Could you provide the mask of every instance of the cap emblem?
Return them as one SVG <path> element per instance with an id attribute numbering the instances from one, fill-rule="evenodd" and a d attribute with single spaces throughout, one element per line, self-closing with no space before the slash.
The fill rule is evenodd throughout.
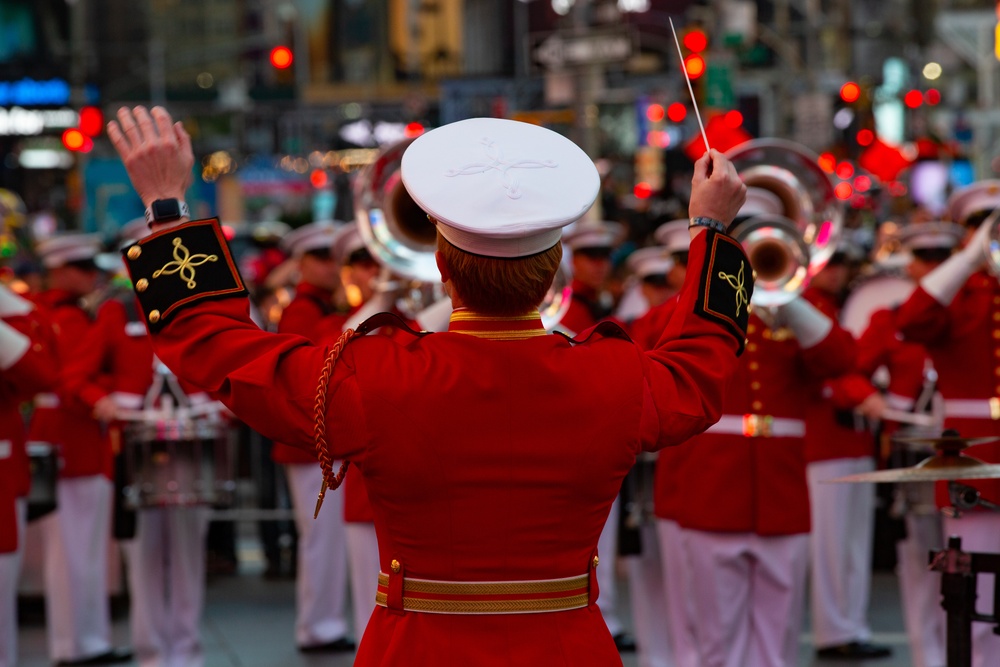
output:
<path id="1" fill-rule="evenodd" d="M 518 199 L 524 195 L 518 180 L 514 175 L 507 173 L 512 169 L 526 169 L 555 168 L 559 165 L 553 160 L 543 160 L 525 159 L 513 161 L 504 160 L 502 151 L 493 140 L 484 137 L 480 143 L 485 147 L 487 156 L 490 161 L 467 164 L 457 169 L 450 169 L 445 172 L 446 176 L 470 175 L 484 173 L 491 170 L 499 171 L 502 175 L 502 185 L 505 189 L 509 198 Z"/>

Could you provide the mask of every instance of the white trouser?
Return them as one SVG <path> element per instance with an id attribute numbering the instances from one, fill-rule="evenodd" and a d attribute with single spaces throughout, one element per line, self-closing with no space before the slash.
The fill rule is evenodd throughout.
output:
<path id="1" fill-rule="evenodd" d="M 928 570 L 928 555 L 930 550 L 938 550 L 944 547 L 941 514 L 923 514 L 909 513 L 905 515 L 906 538 L 897 542 L 897 568 L 904 624 L 908 637 L 913 667 L 943 667 L 946 663 L 946 617 L 941 605 L 940 574 Z"/>
<path id="2" fill-rule="evenodd" d="M 652 523 L 640 525 L 641 553 L 623 558 L 627 568 L 633 624 L 637 647 L 639 667 L 673 667 L 671 656 L 668 634 L 663 624 L 668 615 L 664 594 L 663 573 L 656 527 Z"/>
<path id="3" fill-rule="evenodd" d="M 875 492 L 874 484 L 826 483 L 830 479 L 874 470 L 874 461 L 870 456 L 810 462 L 806 469 L 809 491 L 812 529 L 810 554 L 811 568 L 811 606 L 814 643 L 817 648 L 831 647 L 855 641 L 865 642 L 871 640 L 871 631 L 867 620 L 871 580 Z"/>
<path id="4" fill-rule="evenodd" d="M 17 592 L 21 561 L 24 549 L 27 511 L 27 499 L 18 497 L 15 501 L 18 537 L 18 547 L 15 552 L 0 554 L 0 667 L 16 667 L 18 650 L 17 643 L 18 632 L 17 621 Z"/>
<path id="5" fill-rule="evenodd" d="M 618 528 L 620 501 L 620 496 L 613 501 L 608 518 L 599 538 L 598 547 L 600 565 L 597 569 L 597 577 L 599 592 L 598 604 L 610 633 L 616 635 L 623 632 L 624 628 L 617 613 L 617 558 Z"/>
<path id="6" fill-rule="evenodd" d="M 360 641 L 375 606 L 375 598 L 377 591 L 377 583 L 380 567 L 378 545 L 374 523 L 346 523 L 346 532 L 354 618 L 354 631 L 356 638 Z"/>
<path id="7" fill-rule="evenodd" d="M 46 534 L 45 541 L 47 549 L 45 567 L 46 609 L 50 657 L 53 661 L 81 659 L 110 651 L 110 614 L 107 582 L 113 487 L 112 482 L 102 475 L 59 479 L 57 483 L 57 510 L 44 519 Z"/>
<path id="8" fill-rule="evenodd" d="M 657 519 L 657 529 L 663 573 L 663 584 L 667 611 L 665 620 L 674 667 L 699 667 L 699 654 L 692 627 L 694 615 L 692 595 L 690 586 L 691 570 L 686 560 L 684 541 L 688 532 L 672 520 Z"/>
<path id="9" fill-rule="evenodd" d="M 131 633 L 136 659 L 141 667 L 201 667 L 204 662 L 199 630 L 199 625 L 204 602 L 206 545 L 209 511 L 207 507 L 167 507 L 138 510 L 136 537 L 123 543 L 128 565 L 128 578 L 131 596 Z"/>
<path id="10" fill-rule="evenodd" d="M 996 554 L 1000 552 L 1000 513 L 968 513 L 957 519 L 945 517 L 944 522 L 945 537 L 957 535 L 962 539 L 962 551 Z M 995 667 L 1000 651 L 1000 637 L 992 633 L 993 624 L 974 622 L 972 626 L 972 667 Z M 976 599 L 976 610 L 985 613 L 992 613 L 994 596 L 993 589 L 995 576 L 988 574 L 979 574 L 977 578 Z"/>
<path id="11" fill-rule="evenodd" d="M 322 469 L 318 463 L 285 465 L 299 539 L 298 551 L 296 642 L 301 648 L 331 642 L 346 636 L 348 629 L 345 613 L 347 590 L 347 553 L 345 525 L 343 519 L 343 492 L 328 491 L 319 518 L 314 520 L 315 502 L 322 483 Z"/>
<path id="12" fill-rule="evenodd" d="M 714 533 L 685 529 L 684 547 L 687 561 L 690 565 L 690 587 L 695 615 L 692 625 L 699 650 L 701 667 L 788 667 L 797 664 L 798 646 L 804 610 L 809 541 L 807 534 L 765 537 L 749 533 Z"/>

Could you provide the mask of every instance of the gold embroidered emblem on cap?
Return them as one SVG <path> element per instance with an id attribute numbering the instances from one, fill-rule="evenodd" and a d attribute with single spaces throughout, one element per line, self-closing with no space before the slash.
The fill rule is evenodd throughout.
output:
<path id="1" fill-rule="evenodd" d="M 726 281 L 736 292 L 736 315 L 739 316 L 741 309 L 744 305 L 749 305 L 747 292 L 744 285 L 745 263 L 741 263 L 740 270 L 736 276 L 720 271 L 717 276 Z"/>
<path id="2" fill-rule="evenodd" d="M 512 199 L 518 199 L 524 194 L 520 189 L 520 184 L 516 177 L 507 173 L 512 169 L 526 169 L 555 168 L 559 165 L 555 161 L 526 159 L 511 161 L 504 160 L 502 150 L 496 146 L 496 142 L 488 138 L 483 138 L 480 143 L 485 147 L 489 162 L 480 162 L 467 164 L 457 169 L 449 169 L 444 174 L 449 177 L 478 174 L 493 170 L 499 171 L 502 175 L 502 185 L 507 192 L 507 196 Z"/>
<path id="3" fill-rule="evenodd" d="M 153 273 L 152 278 L 157 278 L 163 275 L 171 275 L 178 273 L 181 279 L 186 281 L 188 289 L 194 289 L 196 285 L 194 268 L 210 261 L 214 262 L 219 260 L 217 255 L 197 254 L 191 255 L 189 250 L 184 246 L 181 237 L 175 237 L 172 242 L 174 247 L 173 255 L 174 261 L 169 262 Z"/>

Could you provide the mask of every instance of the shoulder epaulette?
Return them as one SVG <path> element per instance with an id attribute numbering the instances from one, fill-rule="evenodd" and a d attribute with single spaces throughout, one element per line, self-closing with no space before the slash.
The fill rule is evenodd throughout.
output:
<path id="1" fill-rule="evenodd" d="M 356 327 L 355 331 L 357 335 L 366 335 L 379 328 L 384 327 L 394 327 L 400 329 L 405 332 L 417 337 L 428 335 L 433 332 L 425 331 L 416 331 L 408 326 L 403 318 L 394 313 L 386 312 L 381 312 L 369 317 Z"/>
<path id="2" fill-rule="evenodd" d="M 592 327 L 589 334 L 585 338 L 581 339 L 571 336 L 564 332 L 560 331 L 554 332 L 563 337 L 571 343 L 575 345 L 587 343 L 596 336 L 598 338 L 616 338 L 632 342 L 631 338 L 621 326 L 615 322 L 611 321 L 603 321 Z"/>

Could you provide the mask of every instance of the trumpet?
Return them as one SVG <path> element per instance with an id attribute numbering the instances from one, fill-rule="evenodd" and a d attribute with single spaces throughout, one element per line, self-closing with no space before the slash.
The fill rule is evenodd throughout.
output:
<path id="1" fill-rule="evenodd" d="M 765 189 L 776 195 L 781 204 L 781 213 L 752 217 L 735 225 L 734 236 L 744 247 L 757 278 L 752 300 L 754 304 L 765 307 L 775 307 L 790 302 L 805 290 L 811 278 L 823 268 L 835 252 L 843 225 L 843 209 L 835 195 L 833 181 L 819 166 L 818 156 L 799 144 L 784 140 L 764 139 L 747 142 L 726 153 L 746 185 Z"/>

